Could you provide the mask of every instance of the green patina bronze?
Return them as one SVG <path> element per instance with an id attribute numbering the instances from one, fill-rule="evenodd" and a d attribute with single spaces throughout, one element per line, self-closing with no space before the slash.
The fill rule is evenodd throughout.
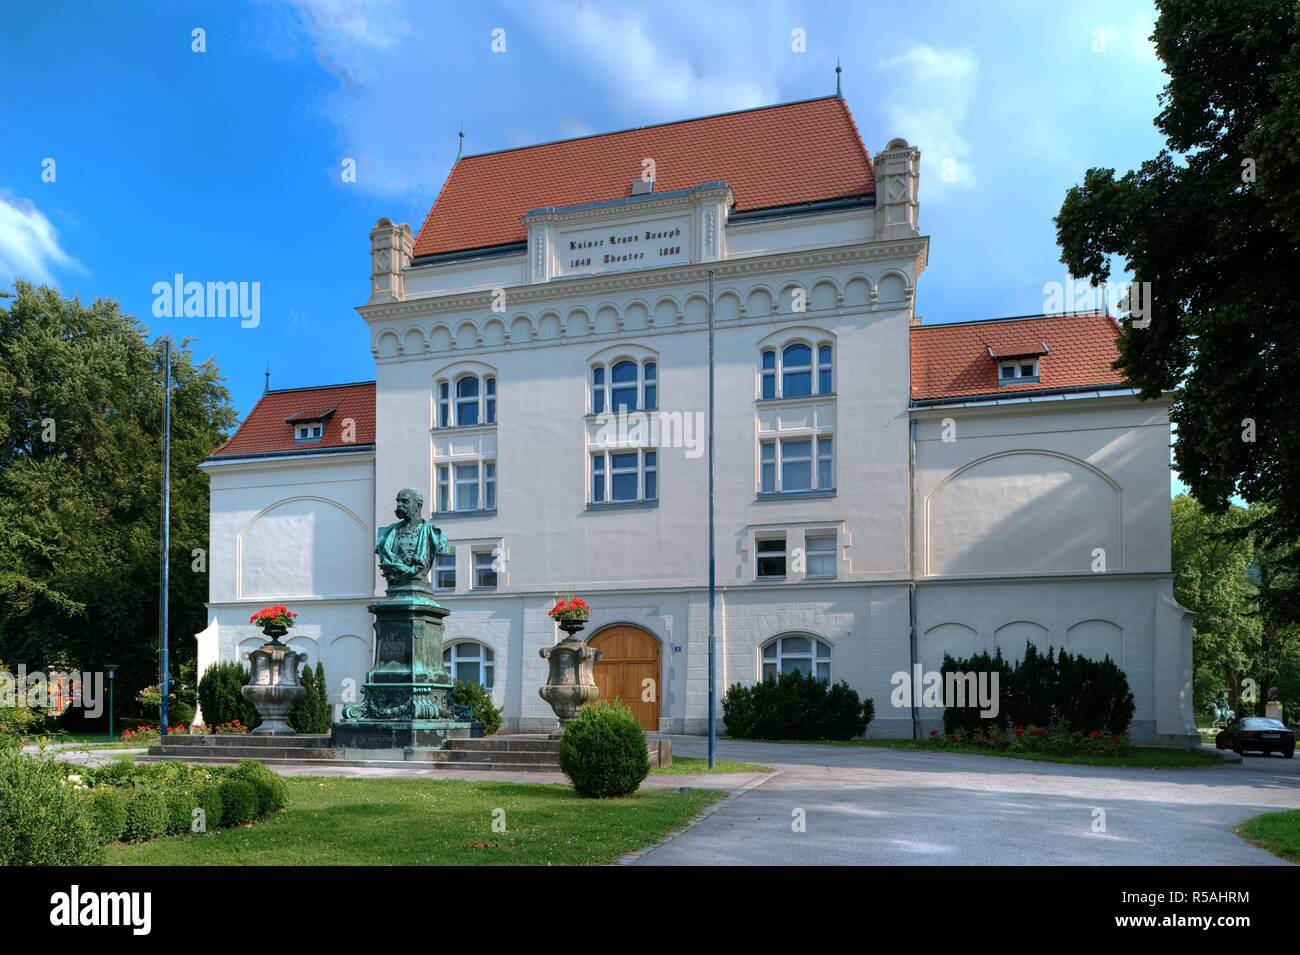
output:
<path id="1" fill-rule="evenodd" d="M 427 577 L 437 556 L 448 551 L 446 538 L 434 524 L 421 518 L 423 499 L 421 493 L 408 487 L 397 494 L 395 513 L 399 521 L 379 529 L 375 549 L 381 572 L 387 582 L 386 595 L 368 606 L 375 619 L 374 663 L 362 689 L 362 701 L 345 707 L 342 721 L 333 724 L 332 743 L 338 749 L 395 750 L 410 754 L 419 749 L 441 749 L 450 737 L 470 735 L 471 723 L 451 705 L 450 695 L 453 679 L 442 667 L 443 620 L 450 612 L 436 601 Z"/>

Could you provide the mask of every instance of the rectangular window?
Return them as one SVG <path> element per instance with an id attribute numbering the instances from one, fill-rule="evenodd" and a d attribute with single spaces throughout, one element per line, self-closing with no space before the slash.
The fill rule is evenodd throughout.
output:
<path id="1" fill-rule="evenodd" d="M 644 488 L 643 497 L 647 500 L 655 500 L 657 496 L 657 451 L 645 451 L 643 475 Z"/>
<path id="2" fill-rule="evenodd" d="M 1035 359 L 1022 359 L 1004 361 L 999 364 L 998 377 L 999 385 L 1006 385 L 1037 382 L 1039 374 L 1039 362 Z"/>
<path id="3" fill-rule="evenodd" d="M 455 494 L 454 511 L 473 511 L 479 508 L 479 465 L 475 464 L 455 465 Z"/>
<path id="4" fill-rule="evenodd" d="M 828 345 L 820 345 L 818 351 L 818 394 L 829 394 L 833 392 L 832 369 L 832 347 Z"/>
<path id="5" fill-rule="evenodd" d="M 657 500 L 658 492 L 657 465 L 657 451 L 651 449 L 626 451 L 596 452 L 591 457 L 591 504 L 620 503 Z"/>
<path id="6" fill-rule="evenodd" d="M 776 399 L 776 352 L 770 350 L 762 352 L 761 363 L 761 397 L 765 400 Z"/>
<path id="7" fill-rule="evenodd" d="M 781 440 L 781 491 L 786 492 L 811 490 L 813 486 L 812 477 L 812 443 L 810 439 Z"/>
<path id="8" fill-rule="evenodd" d="M 494 567 L 494 555 L 492 551 L 475 551 L 473 555 L 474 577 L 474 589 L 494 589 L 497 585 L 497 573 Z"/>
<path id="9" fill-rule="evenodd" d="M 784 579 L 786 572 L 785 537 L 781 536 L 756 540 L 756 576 L 761 579 Z"/>
<path id="10" fill-rule="evenodd" d="M 437 467 L 437 508 L 439 512 L 445 513 L 451 510 L 449 467 L 445 465 Z"/>
<path id="11" fill-rule="evenodd" d="M 591 405 L 593 414 L 603 414 L 605 409 L 605 371 L 603 367 L 594 367 L 592 371 L 592 388 Z"/>
<path id="12" fill-rule="evenodd" d="M 831 436 L 818 436 L 817 441 L 818 456 L 817 465 L 817 489 L 828 490 L 834 488 L 833 452 Z"/>
<path id="13" fill-rule="evenodd" d="M 637 466 L 638 452 L 612 453 L 610 465 L 610 500 L 617 502 L 635 501 L 637 497 L 637 485 L 638 481 Z"/>
<path id="14" fill-rule="evenodd" d="M 495 462 L 484 462 L 484 508 L 488 510 L 494 510 L 496 507 L 496 475 Z"/>
<path id="15" fill-rule="evenodd" d="M 657 367 L 655 362 L 645 362 L 643 366 L 644 390 L 644 410 L 657 410 Z"/>
<path id="16" fill-rule="evenodd" d="M 592 461 L 592 503 L 605 503 L 605 455 L 601 453 L 593 456 Z"/>
<path id="17" fill-rule="evenodd" d="M 494 377 L 488 377 L 485 382 L 485 423 L 490 424 L 496 424 L 496 383 Z"/>
<path id="18" fill-rule="evenodd" d="M 832 578 L 836 576 L 836 539 L 834 535 L 809 535 L 805 536 L 805 578 Z"/>
<path id="19" fill-rule="evenodd" d="M 764 440 L 760 442 L 760 455 L 759 490 L 760 494 L 791 493 L 805 491 L 834 489 L 833 438 L 827 436 Z"/>
<path id="20" fill-rule="evenodd" d="M 456 557 L 454 551 L 438 555 L 435 562 L 434 569 L 435 578 L 434 582 L 436 587 L 442 589 L 455 589 Z"/>
<path id="21" fill-rule="evenodd" d="M 776 441 L 765 441 L 761 443 L 760 468 L 760 492 L 765 493 L 776 493 L 777 489 L 776 482 Z"/>
<path id="22" fill-rule="evenodd" d="M 439 383 L 438 398 L 438 426 L 442 428 L 449 427 L 450 423 L 450 412 L 449 383 L 445 381 Z"/>

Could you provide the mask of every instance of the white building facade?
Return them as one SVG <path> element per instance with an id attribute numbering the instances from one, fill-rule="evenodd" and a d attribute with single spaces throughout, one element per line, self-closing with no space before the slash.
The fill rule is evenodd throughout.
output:
<path id="1" fill-rule="evenodd" d="M 383 589 L 371 553 L 376 525 L 390 521 L 396 491 L 415 486 L 454 548 L 432 575 L 447 607 L 446 660 L 457 674 L 489 685 L 510 732 L 552 729 L 555 717 L 538 694 L 557 629 L 545 614 L 557 597 L 576 591 L 594 607 L 586 633 L 605 656 L 596 674 L 606 693 L 630 701 L 647 729 L 697 734 L 707 726 L 709 328 L 713 329 L 718 689 L 726 687 L 797 667 L 849 685 L 876 704 L 869 735 L 907 737 L 938 724 L 942 711 L 891 707 L 892 676 L 987 649 L 1018 657 L 1027 642 L 1116 659 L 1136 694 L 1135 739 L 1180 743 L 1195 733 L 1191 707 L 1191 616 L 1173 601 L 1169 563 L 1168 420 L 1163 402 L 1140 402 L 1095 353 L 1113 353 L 1114 322 L 1094 315 L 920 326 L 912 306 L 929 247 L 918 226 L 919 151 L 898 140 L 870 158 L 841 99 L 825 99 L 461 159 L 418 237 L 384 219 L 372 231 L 371 298 L 359 311 L 370 330 L 375 383 L 268 392 L 231 441 L 204 462 L 212 484 L 210 627 L 200 635 L 200 663 L 238 657 L 261 641 L 247 617 L 265 603 L 284 602 L 301 615 L 291 643 L 323 662 L 336 702 L 361 683 L 370 660 L 370 600 Z M 713 135 L 730 153 L 690 148 Z"/>

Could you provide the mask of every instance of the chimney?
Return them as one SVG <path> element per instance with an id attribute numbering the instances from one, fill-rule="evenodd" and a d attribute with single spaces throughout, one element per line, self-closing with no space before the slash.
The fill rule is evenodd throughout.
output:
<path id="1" fill-rule="evenodd" d="M 412 257 L 414 241 L 408 224 L 395 225 L 386 218 L 380 218 L 370 233 L 372 262 L 372 275 L 371 292 L 368 304 L 378 304 L 404 300 L 404 270 L 408 267 Z"/>

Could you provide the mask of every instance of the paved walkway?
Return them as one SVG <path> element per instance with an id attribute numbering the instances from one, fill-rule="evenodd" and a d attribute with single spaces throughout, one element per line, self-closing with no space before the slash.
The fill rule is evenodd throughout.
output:
<path id="1" fill-rule="evenodd" d="M 776 766 L 781 774 L 734 799 L 685 832 L 635 861 L 643 865 L 779 864 L 1157 865 L 1288 864 L 1238 838 L 1231 829 L 1247 818 L 1268 810 L 1300 808 L 1300 759 L 1248 757 L 1240 764 L 1216 764 L 1203 769 L 1151 770 L 1080 767 L 988 757 L 869 748 L 750 743 L 721 740 L 719 757 Z M 674 755 L 704 756 L 706 742 L 698 737 L 673 737 Z M 1095 811 L 1104 810 L 1105 832 L 1093 832 Z M 801 814 L 805 832 L 793 831 Z"/>

